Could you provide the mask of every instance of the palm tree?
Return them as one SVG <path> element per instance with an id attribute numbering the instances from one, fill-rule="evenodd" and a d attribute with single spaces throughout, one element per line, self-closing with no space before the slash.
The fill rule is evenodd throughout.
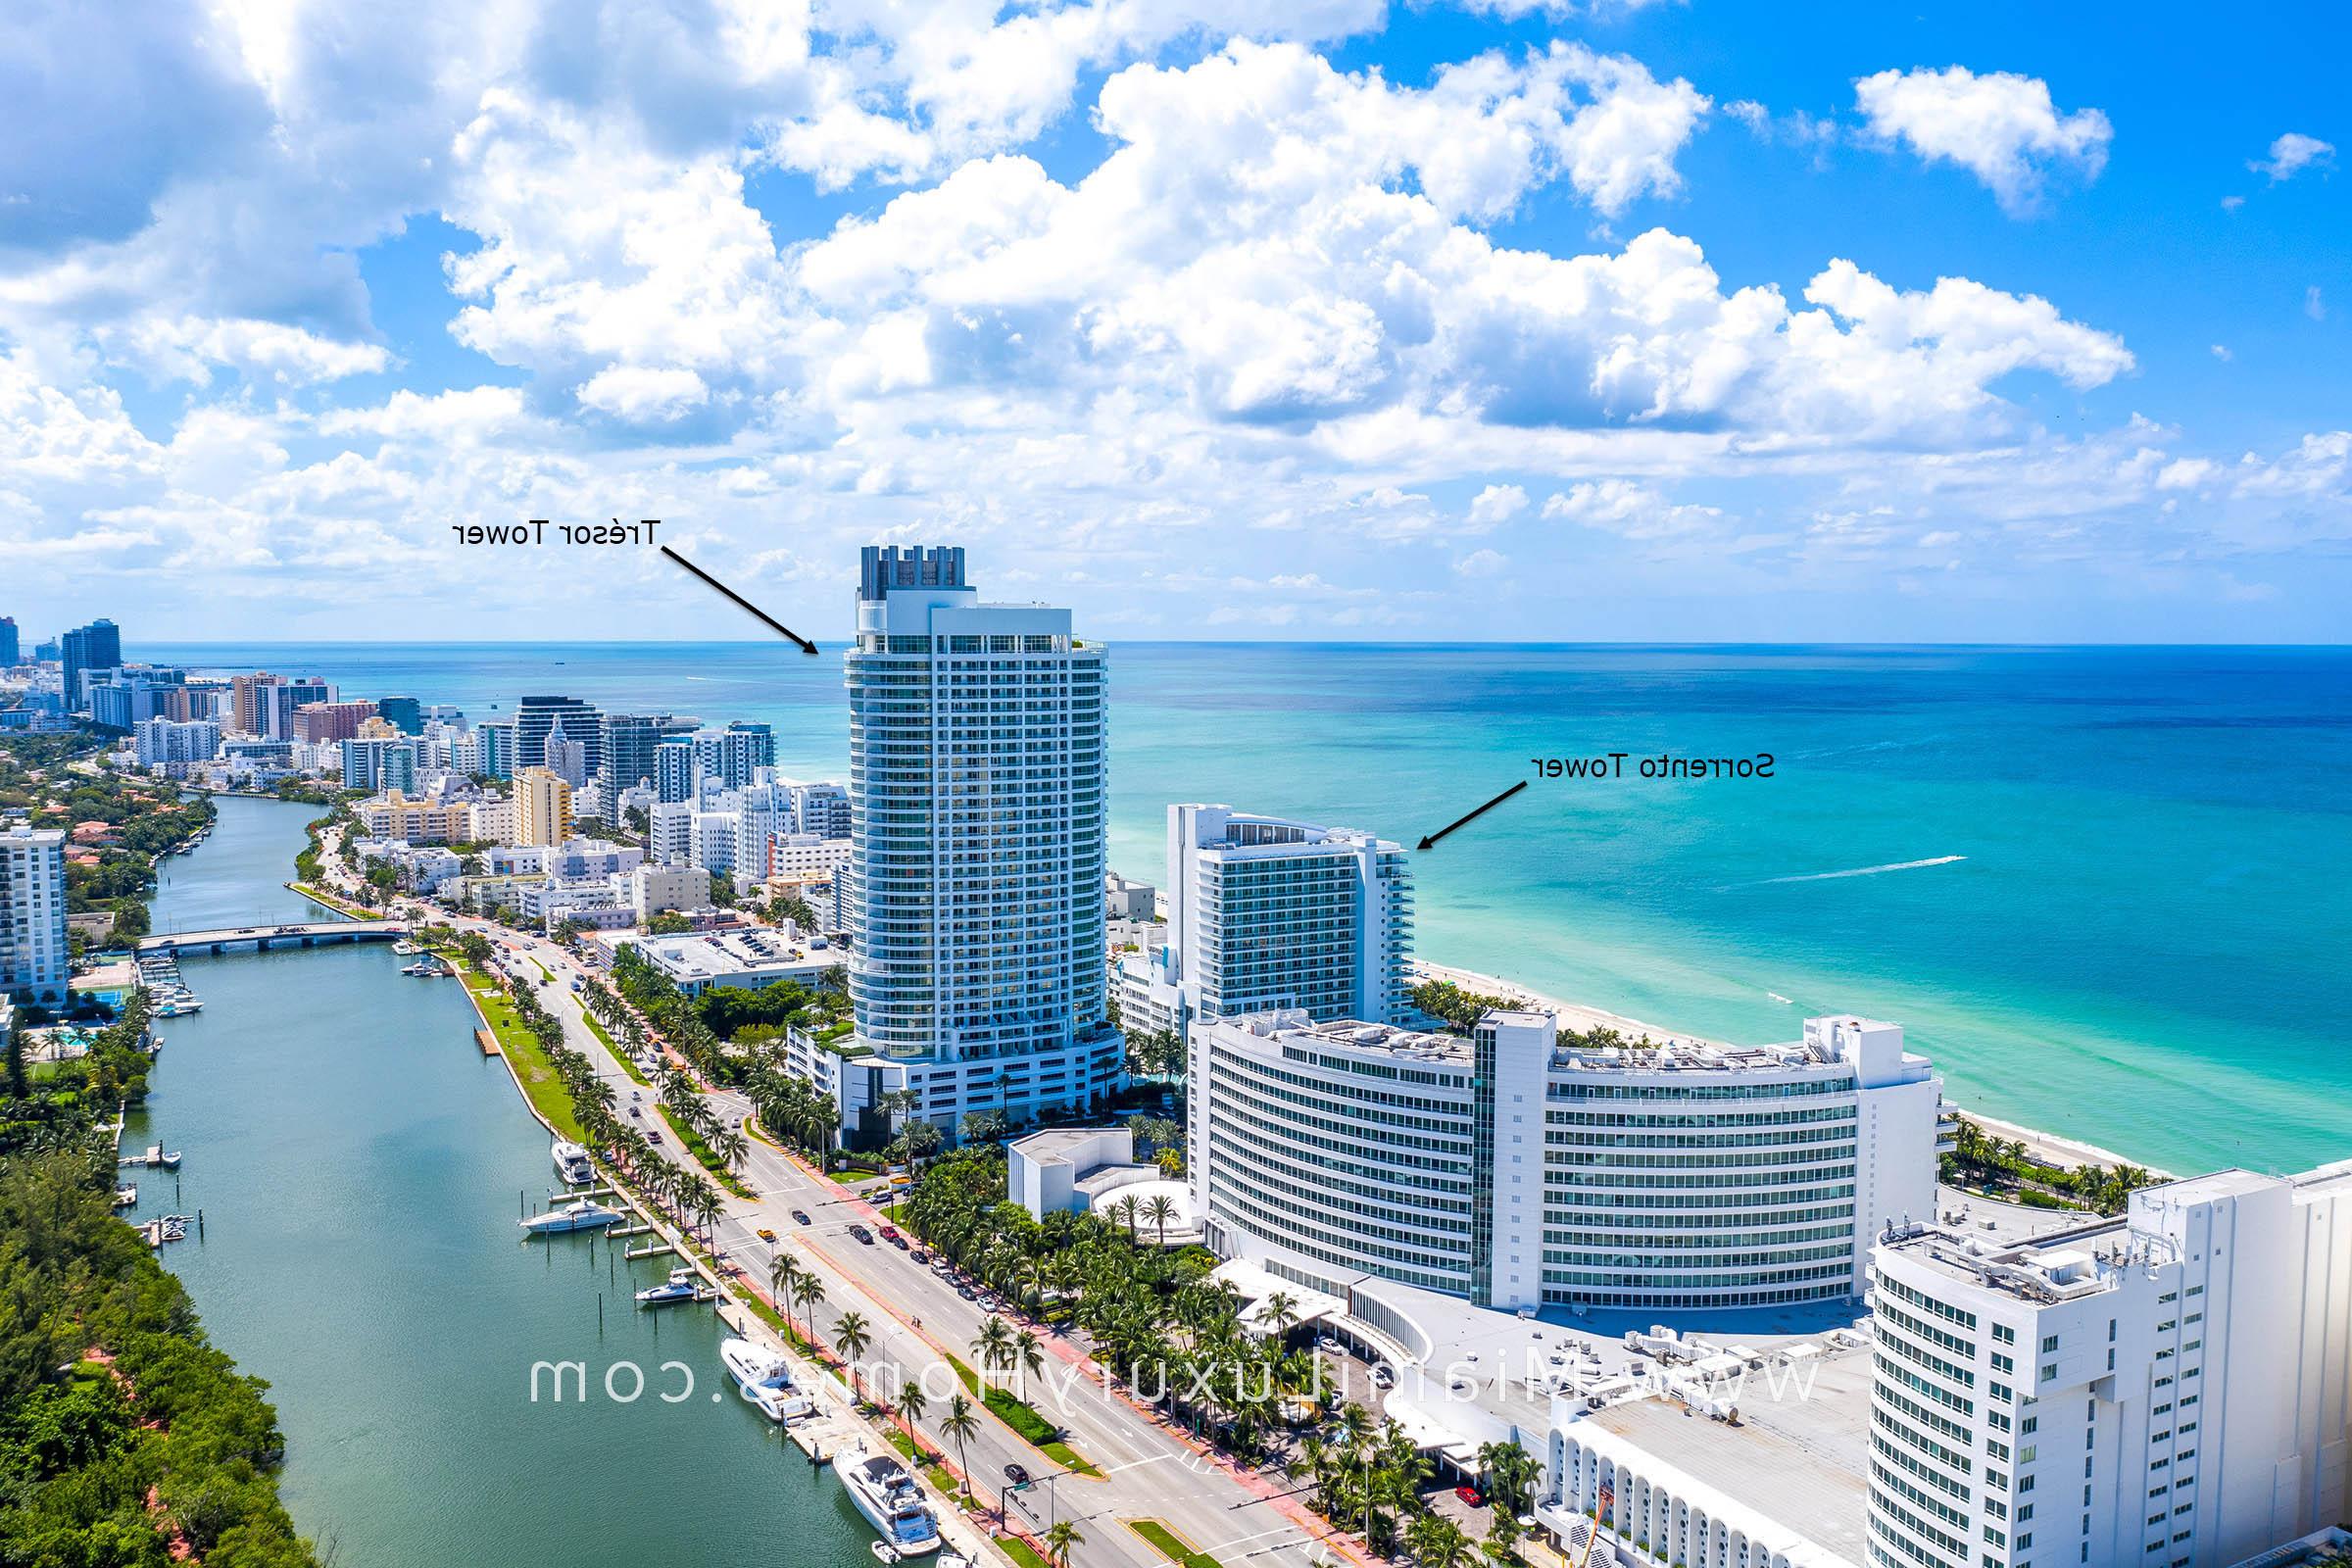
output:
<path id="1" fill-rule="evenodd" d="M 779 1249 L 771 1257 L 768 1268 L 768 1276 L 773 1299 L 789 1313 L 801 1271 L 795 1260 Z"/>
<path id="2" fill-rule="evenodd" d="M 1085 1538 L 1074 1523 L 1064 1520 L 1056 1522 L 1045 1535 L 1046 1558 L 1057 1568 L 1069 1568 L 1069 1559 L 1072 1548 L 1085 1543 Z"/>
<path id="3" fill-rule="evenodd" d="M 1538 1463 L 1516 1441 L 1490 1442 L 1481 1446 L 1477 1455 L 1486 1491 L 1495 1505 L 1495 1534 L 1506 1545 L 1518 1536 L 1517 1516 L 1526 1511 L 1527 1492 L 1539 1473 Z"/>
<path id="4" fill-rule="evenodd" d="M 927 1409 L 928 1397 L 919 1381 L 913 1378 L 905 1378 L 899 1393 L 898 1404 L 904 1425 L 909 1437 L 919 1440 L 914 1426 Z"/>
<path id="5" fill-rule="evenodd" d="M 1169 1220 L 1175 1216 L 1176 1206 L 1172 1199 L 1166 1194 L 1160 1194 L 1152 1198 L 1144 1206 L 1145 1216 L 1152 1220 L 1156 1227 L 1158 1244 L 1164 1248 L 1166 1244 L 1166 1231 Z"/>
<path id="6" fill-rule="evenodd" d="M 1298 1322 L 1297 1298 L 1284 1291 L 1276 1290 L 1268 1295 L 1258 1309 L 1257 1316 L 1272 1341 L 1278 1344 L 1288 1337 L 1289 1330 Z"/>
<path id="7" fill-rule="evenodd" d="M 1473 1547 L 1469 1536 L 1452 1521 L 1433 1513 L 1422 1513 L 1405 1528 L 1406 1539 L 1421 1568 L 1460 1568 L 1469 1560 Z"/>
<path id="8" fill-rule="evenodd" d="M 847 1364 L 852 1378 L 854 1393 L 862 1397 L 858 1365 L 871 1342 L 867 1322 L 862 1313 L 853 1310 L 842 1313 L 836 1320 L 834 1335 L 837 1349 Z"/>
<path id="9" fill-rule="evenodd" d="M 957 1445 L 958 1466 L 963 1478 L 963 1492 L 967 1501 L 970 1496 L 969 1467 L 965 1454 L 969 1438 L 979 1430 L 980 1425 L 969 1400 L 961 1393 L 953 1396 L 948 1413 L 942 1423 L 943 1435 Z"/>
<path id="10" fill-rule="evenodd" d="M 1019 1391 L 1021 1397 L 1026 1398 L 1026 1377 L 1043 1371 L 1043 1357 L 1039 1341 L 1034 1332 L 1024 1328 L 1015 1337 L 1013 1344 L 1013 1360 L 1019 1376 Z"/>
<path id="11" fill-rule="evenodd" d="M 1336 1418 L 1336 1423 L 1347 1446 L 1351 1449 L 1361 1446 L 1373 1431 L 1374 1424 L 1370 1413 L 1360 1404 L 1349 1402 L 1343 1405 Z"/>
<path id="12" fill-rule="evenodd" d="M 825 1288 L 820 1278 L 811 1271 L 803 1270 L 793 1285 L 793 1300 L 803 1308 L 808 1325 L 808 1338 L 812 1345 L 815 1339 L 813 1324 L 813 1306 L 825 1300 Z"/>
<path id="13" fill-rule="evenodd" d="M 982 1330 L 970 1345 L 975 1357 L 981 1364 L 984 1374 L 1011 1368 L 1016 1357 L 1013 1336 L 1001 1319 L 993 1315 L 985 1320 Z"/>

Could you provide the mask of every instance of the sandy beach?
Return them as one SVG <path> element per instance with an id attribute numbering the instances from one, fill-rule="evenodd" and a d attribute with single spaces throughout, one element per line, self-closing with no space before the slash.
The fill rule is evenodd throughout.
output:
<path id="1" fill-rule="evenodd" d="M 1606 1025 L 1628 1038 L 1663 1043 L 1677 1041 L 1713 1045 L 1728 1044 L 1686 1032 L 1672 1031 L 1595 1007 L 1568 1003 L 1495 976 L 1425 960 L 1414 960 L 1410 967 L 1422 979 L 1446 981 L 1481 995 L 1503 997 L 1557 1015 L 1563 1027 L 1586 1030 Z M 1954 1101 L 1963 1113 L 1992 1137 L 2024 1143 L 2033 1158 L 2063 1167 L 2089 1164 L 2111 1166 L 2137 1163 L 2128 1156 L 2100 1147 L 1996 1118 Z M 2171 1175 L 2152 1166 L 2148 1168 L 2159 1177 Z"/>
<path id="2" fill-rule="evenodd" d="M 1640 1039 L 1657 1043 L 1682 1042 L 1712 1045 L 1726 1044 L 1692 1034 L 1668 1030 L 1594 1007 L 1568 1003 L 1495 976 L 1425 960 L 1413 960 L 1411 969 L 1423 979 L 1446 981 L 1480 995 L 1502 997 L 1556 1015 L 1562 1027 L 1589 1030 L 1598 1027 L 1611 1027 L 1629 1039 Z"/>

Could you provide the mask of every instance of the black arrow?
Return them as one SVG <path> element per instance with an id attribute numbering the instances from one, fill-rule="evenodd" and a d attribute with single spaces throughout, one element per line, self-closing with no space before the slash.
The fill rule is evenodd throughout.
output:
<path id="1" fill-rule="evenodd" d="M 1423 837 L 1415 847 L 1424 852 L 1441 840 L 1526 788 L 1528 780 L 1521 780 L 1496 796 L 1437 832 Z"/>
<path id="2" fill-rule="evenodd" d="M 667 546 L 661 546 L 662 554 L 765 624 L 799 646 L 805 654 L 813 656 L 819 652 L 815 644 L 800 636 L 787 627 Z"/>

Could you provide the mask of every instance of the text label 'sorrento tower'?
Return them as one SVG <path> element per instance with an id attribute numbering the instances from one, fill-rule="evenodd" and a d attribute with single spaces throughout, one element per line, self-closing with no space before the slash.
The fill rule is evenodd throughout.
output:
<path id="1" fill-rule="evenodd" d="M 844 1117 L 902 1088 L 917 1097 L 912 1113 L 954 1135 L 967 1110 L 1001 1107 L 1021 1118 L 1046 1105 L 1082 1102 L 1116 1086 L 1124 1045 L 1105 1017 L 1106 732 L 1103 654 L 1074 641 L 1066 609 L 982 604 L 964 579 L 960 548 L 866 547 L 861 556 L 857 643 L 847 658 L 854 851 L 848 913 L 856 951 L 849 967 L 858 1040 L 880 1054 L 871 1064 L 851 1061 L 842 1075 Z"/>

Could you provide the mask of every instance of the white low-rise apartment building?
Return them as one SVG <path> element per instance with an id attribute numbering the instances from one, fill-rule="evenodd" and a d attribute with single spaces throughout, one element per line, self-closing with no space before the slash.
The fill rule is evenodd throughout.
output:
<path id="1" fill-rule="evenodd" d="M 355 841 L 354 854 L 362 865 L 379 860 L 402 872 L 413 890 L 428 896 L 463 875 L 463 857 L 442 846 L 413 844 L 404 840 L 366 838 Z"/>
<path id="2" fill-rule="evenodd" d="M 854 845 L 848 838 L 823 838 L 813 834 L 799 833 L 776 836 L 769 845 L 765 879 L 771 884 L 830 883 L 849 858 Z"/>
<path id="3" fill-rule="evenodd" d="M 1190 1026 L 1190 1177 L 1212 1248 L 1335 1295 L 1363 1273 L 1498 1307 L 1738 1307 L 1860 1298 L 1871 1242 L 1887 1222 L 1933 1216 L 1940 1084 L 1924 1057 L 1904 1053 L 1900 1027 L 1853 1018 L 1811 1018 L 1799 1043 L 1769 1047 L 1642 1046 L 1596 1051 L 1560 1045 L 1550 1013 L 1490 1012 L 1467 1039 L 1353 1020 L 1319 1022 L 1297 1010 L 1229 1018 L 1197 1017 Z"/>
<path id="4" fill-rule="evenodd" d="M 463 840 L 491 844 L 510 843 L 514 839 L 515 813 L 514 801 L 505 798 L 478 799 L 466 806 L 466 822 Z"/>
<path id="5" fill-rule="evenodd" d="M 662 937 L 635 935 L 614 939 L 612 944 L 632 947 L 685 995 L 693 998 L 716 986 L 757 990 L 786 979 L 813 987 L 842 964 L 844 956 L 819 937 L 804 934 L 787 924 L 777 928 L 748 927 Z"/>
<path id="6" fill-rule="evenodd" d="M 661 912 L 708 907 L 711 903 L 711 886 L 709 872 L 691 865 L 640 864 L 628 873 L 629 903 L 638 924 L 644 924 Z"/>
<path id="7" fill-rule="evenodd" d="M 1876 1249 L 1869 1552 L 1875 1568 L 2224 1568 L 2352 1514 L 2352 1160 L 2285 1179 L 2233 1169 L 2134 1192 L 2127 1215 L 2006 1246 L 1928 1227 L 1896 1230 Z"/>

